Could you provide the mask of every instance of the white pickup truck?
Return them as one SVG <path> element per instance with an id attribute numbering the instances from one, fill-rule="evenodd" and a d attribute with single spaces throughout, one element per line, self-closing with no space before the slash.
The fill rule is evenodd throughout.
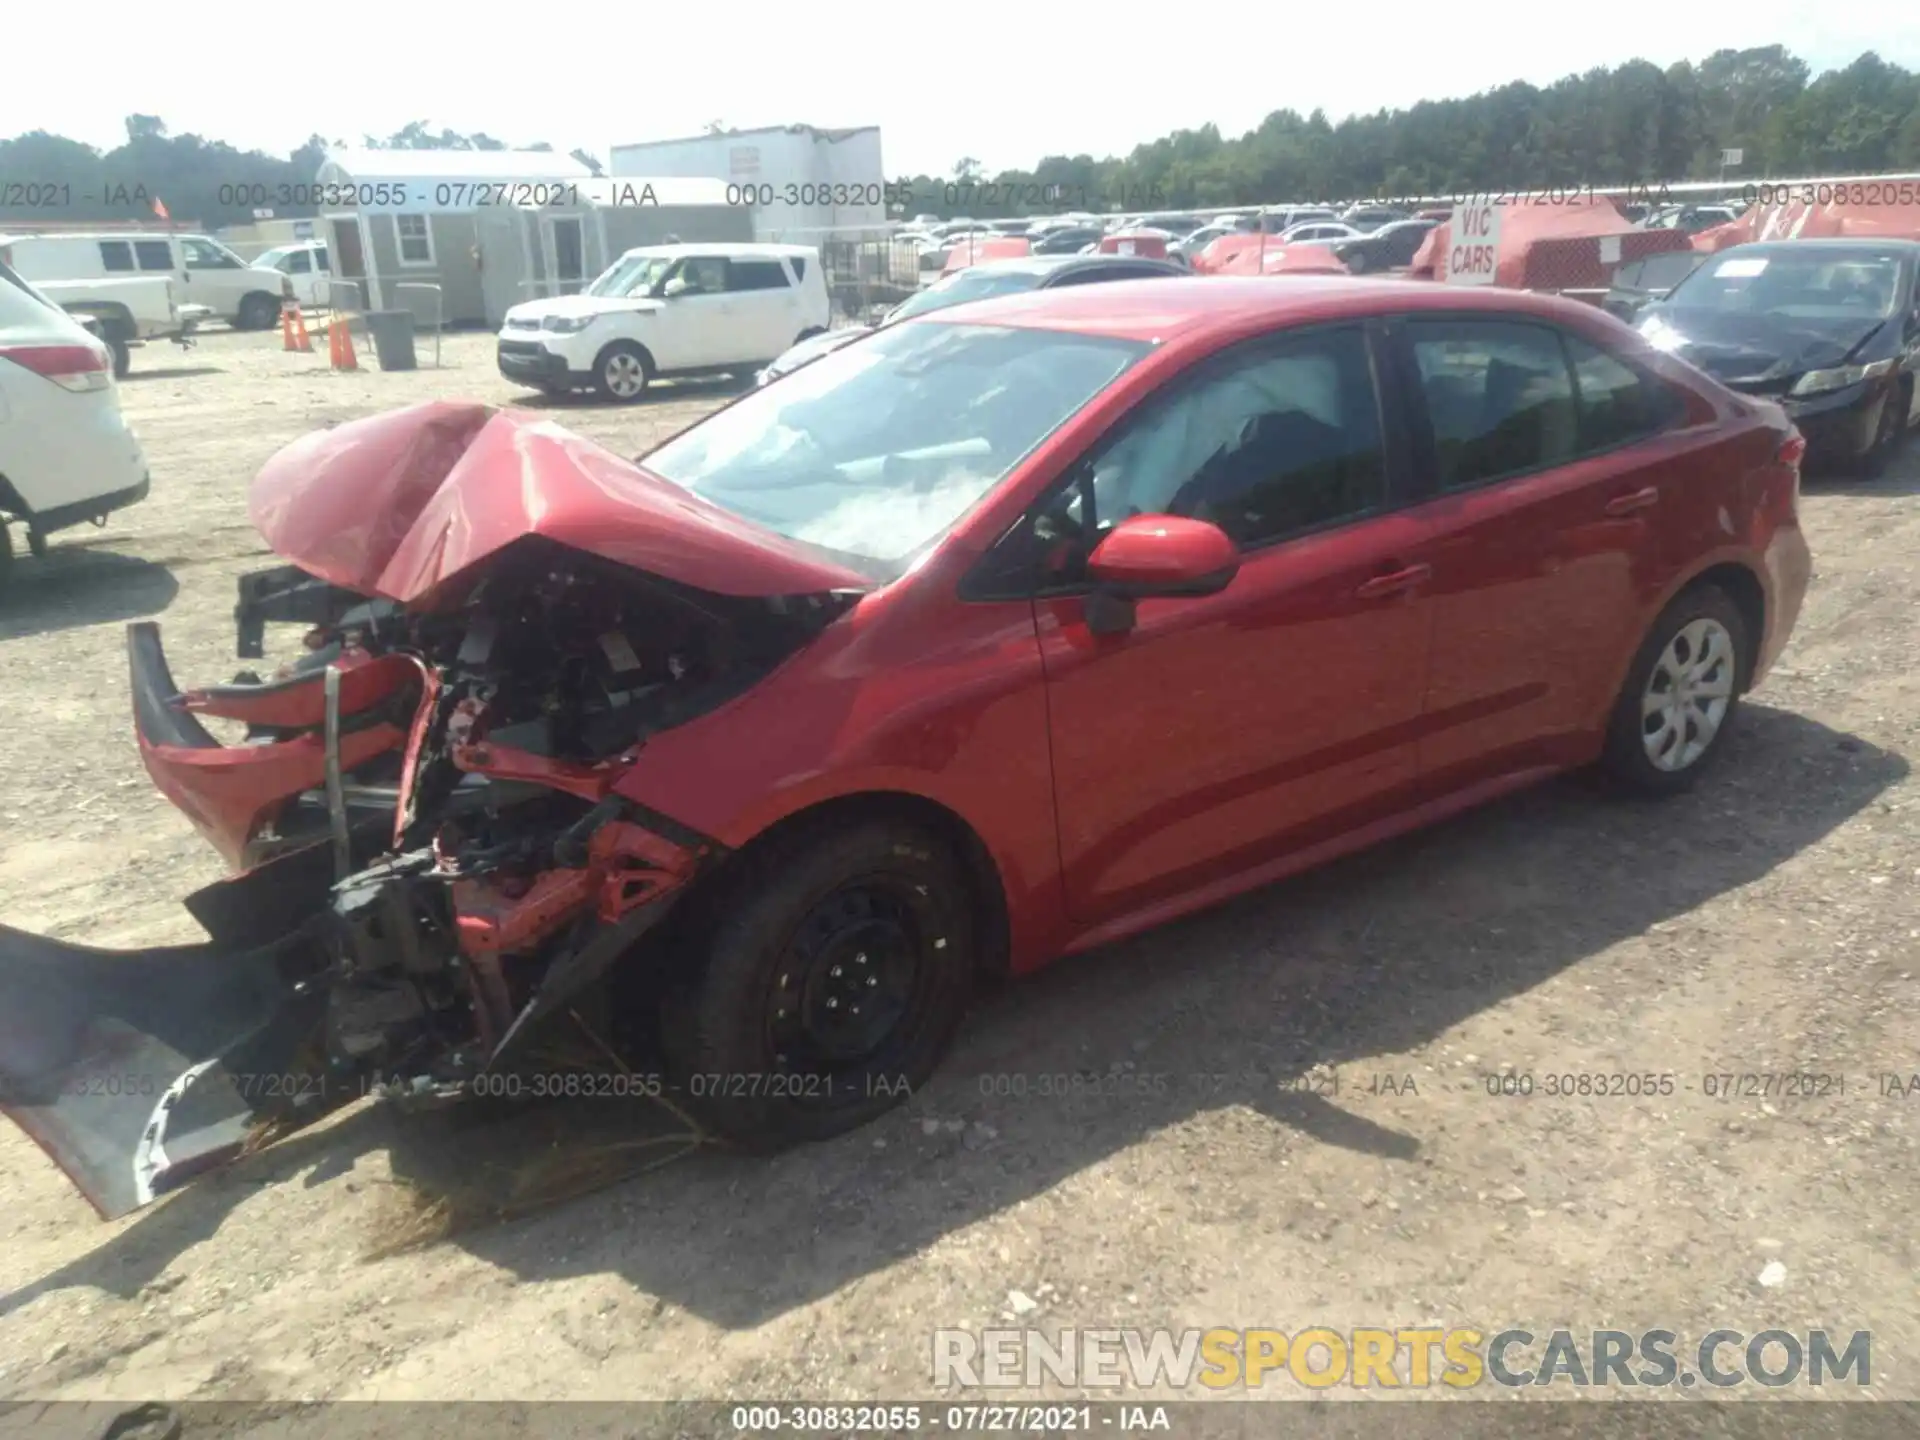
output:
<path id="1" fill-rule="evenodd" d="M 130 370 L 130 347 L 165 338 L 184 347 L 191 346 L 194 329 L 212 313 L 208 306 L 177 304 L 171 278 L 165 276 L 36 281 L 35 288 L 60 307 L 89 325 L 111 351 L 114 377 L 123 378 Z"/>

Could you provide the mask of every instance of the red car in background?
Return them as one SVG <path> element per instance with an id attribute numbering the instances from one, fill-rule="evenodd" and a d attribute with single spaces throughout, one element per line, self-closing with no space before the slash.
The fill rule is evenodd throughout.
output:
<path id="1" fill-rule="evenodd" d="M 829 1136 L 877 1115 L 931 1075 L 983 974 L 1028 971 L 1568 769 L 1597 764 L 1631 787 L 1662 794 L 1689 786 L 1722 748 L 1735 708 L 1787 643 L 1810 572 L 1797 511 L 1801 439 L 1776 406 L 1734 394 L 1591 307 L 1513 291 L 1300 276 L 1290 283 L 1212 278 L 1041 290 L 901 322 L 736 401 L 632 464 L 526 413 L 438 402 L 339 426 L 283 450 L 254 484 L 253 519 L 288 566 L 242 579 L 241 653 L 259 655 L 268 620 L 307 624 L 308 658 L 274 678 L 179 692 L 151 624 L 131 627 L 138 742 L 151 776 L 241 872 L 186 902 L 213 938 L 201 946 L 109 954 L 0 929 L 0 1076 L 6 1104 L 107 1215 L 128 1210 L 227 1156 L 264 1123 L 293 1127 L 358 1094 L 454 1098 L 516 1062 L 540 1026 L 577 1023 L 636 1068 L 660 1056 L 663 1089 L 747 1142 Z M 250 744 L 220 745 L 197 715 L 246 720 Z"/>

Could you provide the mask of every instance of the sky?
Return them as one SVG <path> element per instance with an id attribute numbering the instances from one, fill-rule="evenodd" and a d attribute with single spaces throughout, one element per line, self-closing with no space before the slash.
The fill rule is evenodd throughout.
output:
<path id="1" fill-rule="evenodd" d="M 0 34 L 0 138 L 41 128 L 108 149 L 123 141 L 126 114 L 157 114 L 170 129 L 284 156 L 313 133 L 357 143 L 421 120 L 457 131 L 606 155 L 611 145 L 698 134 L 712 120 L 740 128 L 801 122 L 827 127 L 879 124 L 888 174 L 949 174 L 963 156 L 996 170 L 1030 166 L 1047 153 L 1114 155 L 1174 130 L 1213 122 L 1230 138 L 1253 128 L 1273 109 L 1326 110 L 1331 118 L 1473 93 L 1518 79 L 1538 83 L 1639 57 L 1664 65 L 1725 49 L 1781 42 L 1820 72 L 1869 51 L 1920 70 L 1920 5 L 1850 5 L 1771 0 L 1693 7 L 1670 0 L 1621 0 L 1599 5 L 1480 3 L 1366 8 L 1371 46 L 1347 19 L 1353 7 L 1249 3 L 1193 12 L 1146 1 L 1135 10 L 1057 1 L 1012 8 L 831 3 L 824 8 L 741 0 L 723 7 L 659 8 L 576 3 L 548 13 L 507 4 L 457 8 L 413 0 L 336 0 L 309 7 L 238 5 L 191 9 L 191 23 L 156 25 L 152 5 L 100 0 L 77 11 L 49 5 L 17 6 Z M 87 33 L 139 37 L 75 55 L 73 26 L 82 15 Z"/>

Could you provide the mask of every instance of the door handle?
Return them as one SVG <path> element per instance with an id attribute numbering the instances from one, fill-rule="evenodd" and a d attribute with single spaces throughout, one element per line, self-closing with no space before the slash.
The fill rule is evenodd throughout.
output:
<path id="1" fill-rule="evenodd" d="M 1429 579 L 1432 574 L 1432 566 L 1425 564 L 1417 564 L 1400 570 L 1378 576 L 1362 584 L 1355 592 L 1358 598 L 1367 599 L 1381 598 L 1403 592 Z"/>
<path id="2" fill-rule="evenodd" d="M 1605 505 L 1605 514 L 1610 517 L 1623 517 L 1651 507 L 1657 504 L 1660 497 L 1658 488 L 1649 486 L 1640 490 L 1617 496 Z"/>

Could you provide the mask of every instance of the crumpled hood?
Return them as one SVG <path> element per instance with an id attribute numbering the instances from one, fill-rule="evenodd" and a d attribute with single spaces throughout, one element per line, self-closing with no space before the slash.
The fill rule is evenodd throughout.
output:
<path id="1" fill-rule="evenodd" d="M 1885 326 L 1881 319 L 1814 320 L 1777 318 L 1769 315 L 1729 314 L 1698 308 L 1663 307 L 1656 313 L 1686 340 L 1674 353 L 1719 379 L 1770 380 L 1845 363 Z"/>
<path id="2" fill-rule="evenodd" d="M 420 598 L 524 535 L 537 535 L 614 562 L 717 594 L 758 597 L 872 589 L 870 579 L 723 509 L 551 422 L 477 403 L 435 400 L 306 435 L 275 454 L 252 483 L 249 516 L 270 548 L 315 576 L 360 593 L 406 603 Z"/>

